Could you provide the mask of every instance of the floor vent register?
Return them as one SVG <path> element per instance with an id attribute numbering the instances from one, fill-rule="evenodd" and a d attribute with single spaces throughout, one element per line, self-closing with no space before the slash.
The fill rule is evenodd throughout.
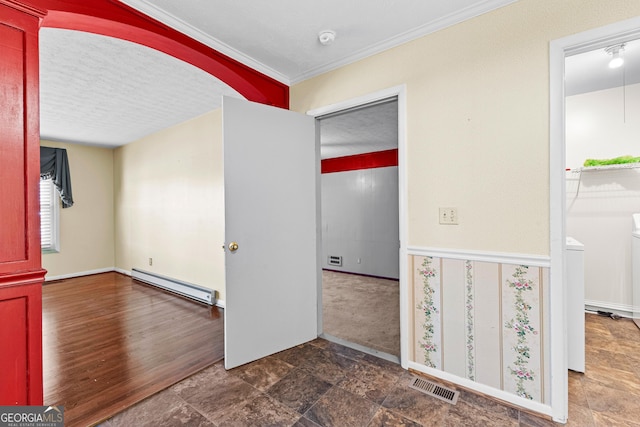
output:
<path id="1" fill-rule="evenodd" d="M 459 396 L 459 392 L 422 378 L 415 377 L 409 382 L 409 387 L 426 394 L 454 405 L 456 404 Z"/>

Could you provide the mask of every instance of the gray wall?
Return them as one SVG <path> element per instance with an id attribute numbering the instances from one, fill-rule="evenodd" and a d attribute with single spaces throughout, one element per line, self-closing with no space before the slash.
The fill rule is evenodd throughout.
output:
<path id="1" fill-rule="evenodd" d="M 322 174 L 322 185 L 323 268 L 354 273 L 398 279 L 399 275 L 399 237 L 398 170 L 397 166 L 380 168 Z M 342 267 L 328 265 L 329 255 L 342 256 Z"/>

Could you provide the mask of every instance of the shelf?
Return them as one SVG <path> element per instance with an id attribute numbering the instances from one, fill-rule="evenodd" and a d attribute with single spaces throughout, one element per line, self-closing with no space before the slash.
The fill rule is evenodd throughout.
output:
<path id="1" fill-rule="evenodd" d="M 574 169 L 568 170 L 566 171 L 577 175 L 577 181 L 578 181 L 576 193 L 574 197 L 576 197 L 579 195 L 582 178 L 582 172 L 601 171 L 608 171 L 630 169 L 640 168 L 640 161 L 635 163 L 617 164 L 613 165 L 595 166 L 582 167 Z M 575 180 L 575 178 L 572 179 Z"/>
<path id="2" fill-rule="evenodd" d="M 594 166 L 582 167 L 574 169 L 569 170 L 570 172 L 575 173 L 595 171 L 608 170 L 629 169 L 640 168 L 640 163 L 628 163 L 624 164 L 607 165 L 601 166 Z"/>

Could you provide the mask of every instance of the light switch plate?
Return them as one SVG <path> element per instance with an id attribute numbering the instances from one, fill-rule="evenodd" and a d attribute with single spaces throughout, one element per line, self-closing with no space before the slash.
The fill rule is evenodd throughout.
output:
<path id="1" fill-rule="evenodd" d="M 447 207 L 445 208 L 439 208 L 439 223 L 445 225 L 458 225 L 458 215 L 457 208 L 453 207 Z"/>

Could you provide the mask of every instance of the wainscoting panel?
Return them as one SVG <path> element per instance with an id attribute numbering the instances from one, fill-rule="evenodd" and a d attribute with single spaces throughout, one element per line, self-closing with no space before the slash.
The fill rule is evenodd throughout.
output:
<path id="1" fill-rule="evenodd" d="M 530 265 L 467 259 L 460 257 L 449 258 L 412 253 L 409 257 L 410 275 L 413 284 L 411 305 L 413 309 L 413 362 L 513 394 L 522 398 L 548 404 L 549 391 L 545 368 L 549 364 L 547 323 L 548 315 L 547 304 L 549 268 L 540 266 L 536 258 Z"/>
<path id="2" fill-rule="evenodd" d="M 414 327 L 415 332 L 414 361 L 421 363 L 428 367 L 442 370 L 441 356 L 442 346 L 441 319 L 440 315 L 441 297 L 440 259 L 431 257 L 413 257 L 413 268 L 414 300 L 412 304 L 415 308 Z"/>
<path id="3" fill-rule="evenodd" d="M 503 335 L 503 361 L 504 389 L 517 395 L 531 400 L 542 401 L 541 384 L 542 367 L 541 362 L 541 329 L 541 279 L 540 268 L 531 268 L 524 266 L 502 265 L 502 319 L 504 328 Z"/>
<path id="4" fill-rule="evenodd" d="M 502 348 L 501 338 L 500 307 L 496 302 L 500 300 L 500 277 L 499 264 L 491 263 L 466 261 L 468 275 L 472 296 L 471 300 L 467 305 L 467 320 L 472 326 L 469 336 L 469 374 L 466 378 L 497 388 L 501 388 L 501 357 L 496 357 L 496 349 Z"/>
<path id="5" fill-rule="evenodd" d="M 442 259 L 442 304 L 442 352 L 443 358 L 442 369 L 450 373 L 463 377 L 467 376 L 467 351 L 465 323 L 466 318 L 464 301 L 465 297 L 465 272 L 464 261 L 452 259 Z"/>

